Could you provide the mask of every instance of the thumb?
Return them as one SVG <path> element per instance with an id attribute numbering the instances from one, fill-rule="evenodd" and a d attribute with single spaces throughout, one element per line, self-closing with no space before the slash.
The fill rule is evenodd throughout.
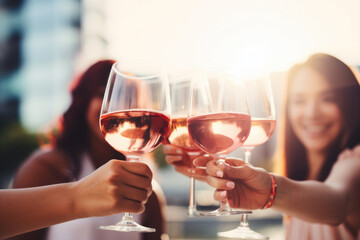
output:
<path id="1" fill-rule="evenodd" d="M 193 163 L 195 167 L 202 168 L 206 167 L 207 163 L 212 160 L 214 159 L 208 156 L 204 155 L 202 156 L 201 156 L 193 160 Z"/>
<path id="2" fill-rule="evenodd" d="M 226 159 L 226 161 L 224 162 L 219 162 L 218 165 L 223 170 L 226 177 L 231 178 L 243 180 L 247 180 L 251 178 L 253 171 L 253 169 L 251 165 L 239 159 Z"/>

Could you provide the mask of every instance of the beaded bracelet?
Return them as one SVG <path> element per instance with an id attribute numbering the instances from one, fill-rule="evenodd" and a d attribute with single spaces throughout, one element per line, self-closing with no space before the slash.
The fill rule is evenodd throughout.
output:
<path id="1" fill-rule="evenodd" d="M 268 174 L 271 176 L 272 181 L 271 192 L 269 198 L 267 202 L 262 209 L 266 209 L 271 207 L 273 205 L 275 197 L 277 184 L 276 183 L 275 178 L 272 174 Z"/>

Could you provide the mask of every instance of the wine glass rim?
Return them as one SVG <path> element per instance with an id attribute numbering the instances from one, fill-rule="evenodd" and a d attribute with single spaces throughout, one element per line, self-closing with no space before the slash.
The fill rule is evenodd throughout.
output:
<path id="1" fill-rule="evenodd" d="M 145 62 L 137 59 L 129 59 L 131 60 L 118 61 L 113 64 L 113 68 L 116 73 L 117 74 L 123 77 L 140 80 L 145 80 L 152 79 L 161 75 L 162 75 L 162 71 L 159 70 L 157 73 L 151 74 L 144 76 L 138 77 L 140 76 L 133 76 L 120 71 L 117 67 L 118 65 L 123 63 L 124 62 Z M 153 64 L 152 64 L 150 65 L 155 65 Z M 160 67 L 159 69 L 161 69 Z"/>

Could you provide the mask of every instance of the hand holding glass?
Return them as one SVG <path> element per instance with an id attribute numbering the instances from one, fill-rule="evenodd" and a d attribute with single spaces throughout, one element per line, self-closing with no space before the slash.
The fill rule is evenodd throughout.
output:
<path id="1" fill-rule="evenodd" d="M 228 154 L 243 144 L 249 135 L 251 124 L 251 119 L 248 112 L 243 85 L 232 75 L 220 74 L 203 74 L 192 83 L 190 109 L 188 121 L 188 128 L 191 138 L 198 147 L 218 161 L 223 161 Z M 243 213 L 242 211 L 230 209 L 228 202 L 220 202 L 220 208 L 212 212 L 205 213 L 200 213 L 201 216 L 219 216 Z"/>
<path id="2" fill-rule="evenodd" d="M 164 138 L 166 138 L 170 127 L 170 103 L 168 83 L 165 74 L 158 67 L 148 63 L 133 61 L 115 63 L 112 68 L 106 88 L 100 115 L 100 127 L 106 141 L 115 149 L 125 155 L 128 161 L 137 161 L 143 154 L 151 152 L 160 145 Z M 136 223 L 131 214 L 125 213 L 123 219 L 115 225 L 105 226 L 99 227 L 106 230 L 149 232 L 154 232 L 155 229 L 142 226 Z"/>
<path id="3" fill-rule="evenodd" d="M 251 130 L 249 135 L 242 147 L 245 152 L 245 162 L 250 162 L 251 152 L 255 147 L 264 143 L 270 138 L 274 131 L 276 124 L 274 103 L 269 79 L 267 76 L 263 76 L 252 79 L 246 79 L 245 84 L 247 97 L 247 101 L 251 117 Z M 232 230 L 218 233 L 218 236 L 225 237 L 243 239 L 267 239 L 269 238 L 252 230 L 251 231 L 248 221 L 248 214 L 243 214 L 241 218 L 240 226 Z"/>

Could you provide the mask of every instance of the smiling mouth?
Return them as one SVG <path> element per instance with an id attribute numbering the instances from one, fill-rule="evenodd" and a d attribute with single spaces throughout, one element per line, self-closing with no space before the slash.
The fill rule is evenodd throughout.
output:
<path id="1" fill-rule="evenodd" d="M 324 125 L 306 125 L 305 124 L 304 129 L 307 134 L 313 135 L 317 135 L 325 133 L 330 127 L 330 125 L 328 124 Z"/>

